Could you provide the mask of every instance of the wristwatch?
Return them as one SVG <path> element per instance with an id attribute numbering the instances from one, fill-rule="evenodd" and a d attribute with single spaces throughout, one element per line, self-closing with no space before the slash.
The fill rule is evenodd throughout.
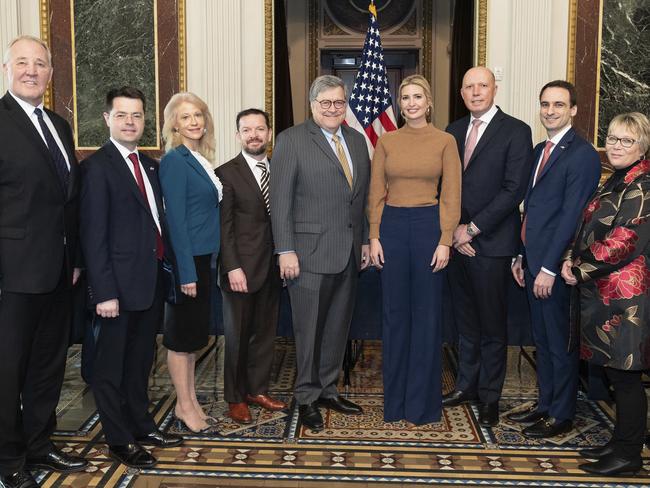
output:
<path id="1" fill-rule="evenodd" d="M 478 230 L 473 223 L 474 222 L 471 222 L 467 225 L 466 230 L 467 234 L 471 237 L 473 238 L 474 237 L 478 234 Z"/>

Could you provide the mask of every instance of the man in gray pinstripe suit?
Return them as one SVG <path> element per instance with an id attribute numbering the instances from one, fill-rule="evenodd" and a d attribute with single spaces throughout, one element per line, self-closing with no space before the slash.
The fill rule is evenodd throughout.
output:
<path id="1" fill-rule="evenodd" d="M 358 272 L 368 265 L 367 228 L 364 215 L 367 196 L 370 168 L 366 143 L 362 135 L 344 125 L 347 98 L 344 82 L 336 76 L 325 75 L 316 79 L 310 88 L 309 97 L 313 118 L 278 135 L 273 157 L 270 187 L 270 202 L 273 234 L 281 275 L 287 282 L 291 304 L 297 359 L 297 374 L 295 393 L 302 424 L 313 430 L 320 430 L 324 423 L 317 406 L 323 406 L 347 414 L 362 414 L 359 406 L 340 396 L 336 388 L 355 302 Z"/>

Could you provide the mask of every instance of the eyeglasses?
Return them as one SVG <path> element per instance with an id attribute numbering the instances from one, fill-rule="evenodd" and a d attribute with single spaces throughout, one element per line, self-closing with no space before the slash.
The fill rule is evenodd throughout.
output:
<path id="1" fill-rule="evenodd" d="M 320 105 L 322 109 L 326 110 L 329 109 L 333 104 L 336 109 L 339 109 L 344 108 L 347 102 L 344 100 L 316 100 Z"/>
<path id="2" fill-rule="evenodd" d="M 606 138 L 606 144 L 609 145 L 614 145 L 618 142 L 620 142 L 621 146 L 625 148 L 629 148 L 633 146 L 635 142 L 639 142 L 635 140 L 630 138 L 619 138 L 615 136 L 609 134 Z"/>

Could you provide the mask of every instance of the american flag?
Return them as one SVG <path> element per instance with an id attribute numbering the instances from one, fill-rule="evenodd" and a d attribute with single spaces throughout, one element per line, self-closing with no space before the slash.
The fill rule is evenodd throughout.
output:
<path id="1" fill-rule="evenodd" d="M 370 13 L 368 28 L 363 50 L 361 66 L 356 76 L 352 92 L 350 96 L 346 116 L 346 123 L 363 134 L 366 140 L 370 156 L 372 157 L 376 143 L 380 135 L 386 132 L 396 130 L 397 124 L 393 110 L 383 52 L 377 19 L 377 13 L 373 0 L 368 8 Z"/>

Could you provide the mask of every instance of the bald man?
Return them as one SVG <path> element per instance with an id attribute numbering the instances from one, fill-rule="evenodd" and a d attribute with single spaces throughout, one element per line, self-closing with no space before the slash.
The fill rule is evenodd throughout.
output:
<path id="1" fill-rule="evenodd" d="M 454 234 L 454 252 L 449 267 L 449 278 L 455 317 L 459 333 L 459 361 L 455 389 L 443 397 L 443 406 L 453 406 L 470 401 L 479 400 L 479 423 L 484 426 L 492 426 L 498 423 L 498 404 L 506 372 L 507 290 L 510 277 L 511 257 L 517 253 L 521 222 L 519 205 L 524 196 L 532 166 L 532 139 L 530 127 L 523 122 L 506 114 L 494 104 L 497 88 L 494 75 L 488 68 L 474 67 L 465 74 L 460 92 L 470 114 L 450 124 L 446 130 L 455 137 L 463 165 L 462 208 L 460 224 Z"/>

